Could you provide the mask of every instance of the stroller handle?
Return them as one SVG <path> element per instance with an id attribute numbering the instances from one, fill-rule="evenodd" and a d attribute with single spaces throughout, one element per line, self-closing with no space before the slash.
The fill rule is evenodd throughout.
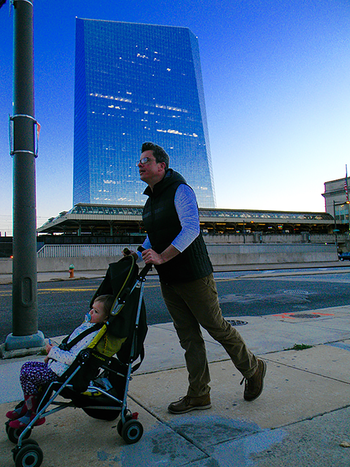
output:
<path id="1" fill-rule="evenodd" d="M 151 264 L 153 263 L 149 263 L 144 266 L 144 267 L 141 271 L 139 275 L 139 276 L 141 279 L 145 278 L 145 277 L 151 269 L 153 265 Z M 138 246 L 137 251 L 141 252 L 141 254 L 144 250 L 145 252 L 145 248 L 141 246 Z"/>
<path id="2" fill-rule="evenodd" d="M 145 277 L 152 268 L 153 265 L 150 263 L 151 264 L 146 264 L 144 268 L 141 271 L 139 275 L 139 276 L 141 279 L 145 278 Z"/>

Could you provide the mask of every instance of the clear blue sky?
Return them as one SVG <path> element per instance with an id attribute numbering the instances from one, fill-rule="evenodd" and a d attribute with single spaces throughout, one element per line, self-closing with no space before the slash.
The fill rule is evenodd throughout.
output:
<path id="1" fill-rule="evenodd" d="M 345 164 L 350 163 L 350 2 L 346 0 L 182 0 L 176 2 L 165 0 L 91 1 L 87 0 L 34 0 L 35 117 L 41 124 L 39 156 L 36 162 L 38 227 L 48 218 L 72 207 L 75 23 L 76 17 L 189 27 L 199 41 L 217 204 L 218 208 L 306 211 L 324 211 L 323 193 L 325 181 L 345 177 Z M 0 11 L 1 36 L 0 41 L 0 118 L 1 196 L 0 233 L 12 233 L 12 159 L 9 154 L 8 119 L 12 113 L 13 43 L 13 13 L 9 18 L 9 0 Z"/>

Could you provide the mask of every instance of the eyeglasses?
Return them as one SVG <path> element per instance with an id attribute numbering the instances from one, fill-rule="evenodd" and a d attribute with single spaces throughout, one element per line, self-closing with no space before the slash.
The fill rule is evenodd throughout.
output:
<path id="1" fill-rule="evenodd" d="M 155 159 L 152 159 L 148 157 L 145 157 L 141 159 L 136 165 L 138 166 L 139 164 L 144 165 L 149 163 L 150 162 L 155 161 Z"/>

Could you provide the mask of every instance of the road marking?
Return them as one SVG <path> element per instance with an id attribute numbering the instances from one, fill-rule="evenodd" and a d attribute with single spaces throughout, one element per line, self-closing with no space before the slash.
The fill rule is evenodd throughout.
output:
<path id="1" fill-rule="evenodd" d="M 92 287 L 88 288 L 42 288 L 37 290 L 38 294 L 52 293 L 79 292 L 87 292 L 96 291 L 98 287 Z M 0 297 L 5 297 L 12 296 L 12 290 L 8 290 L 10 291 L 1 291 L 0 293 Z M 146 289 L 147 288 L 152 288 L 159 287 L 159 284 L 145 284 Z"/>

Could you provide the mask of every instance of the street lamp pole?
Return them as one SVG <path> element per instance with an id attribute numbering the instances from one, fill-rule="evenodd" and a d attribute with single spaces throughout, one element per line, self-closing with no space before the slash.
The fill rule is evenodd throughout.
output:
<path id="1" fill-rule="evenodd" d="M 11 153 L 13 157 L 13 274 L 12 297 L 12 311 L 13 333 L 6 337 L 5 351 L 42 347 L 45 343 L 43 334 L 38 330 L 37 303 L 37 256 L 36 231 L 35 160 L 36 156 L 35 139 L 36 122 L 34 116 L 34 71 L 33 48 L 33 3 L 29 0 L 14 0 L 14 74 L 13 105 L 14 115 L 10 118 L 13 131 L 13 141 L 11 141 Z"/>

